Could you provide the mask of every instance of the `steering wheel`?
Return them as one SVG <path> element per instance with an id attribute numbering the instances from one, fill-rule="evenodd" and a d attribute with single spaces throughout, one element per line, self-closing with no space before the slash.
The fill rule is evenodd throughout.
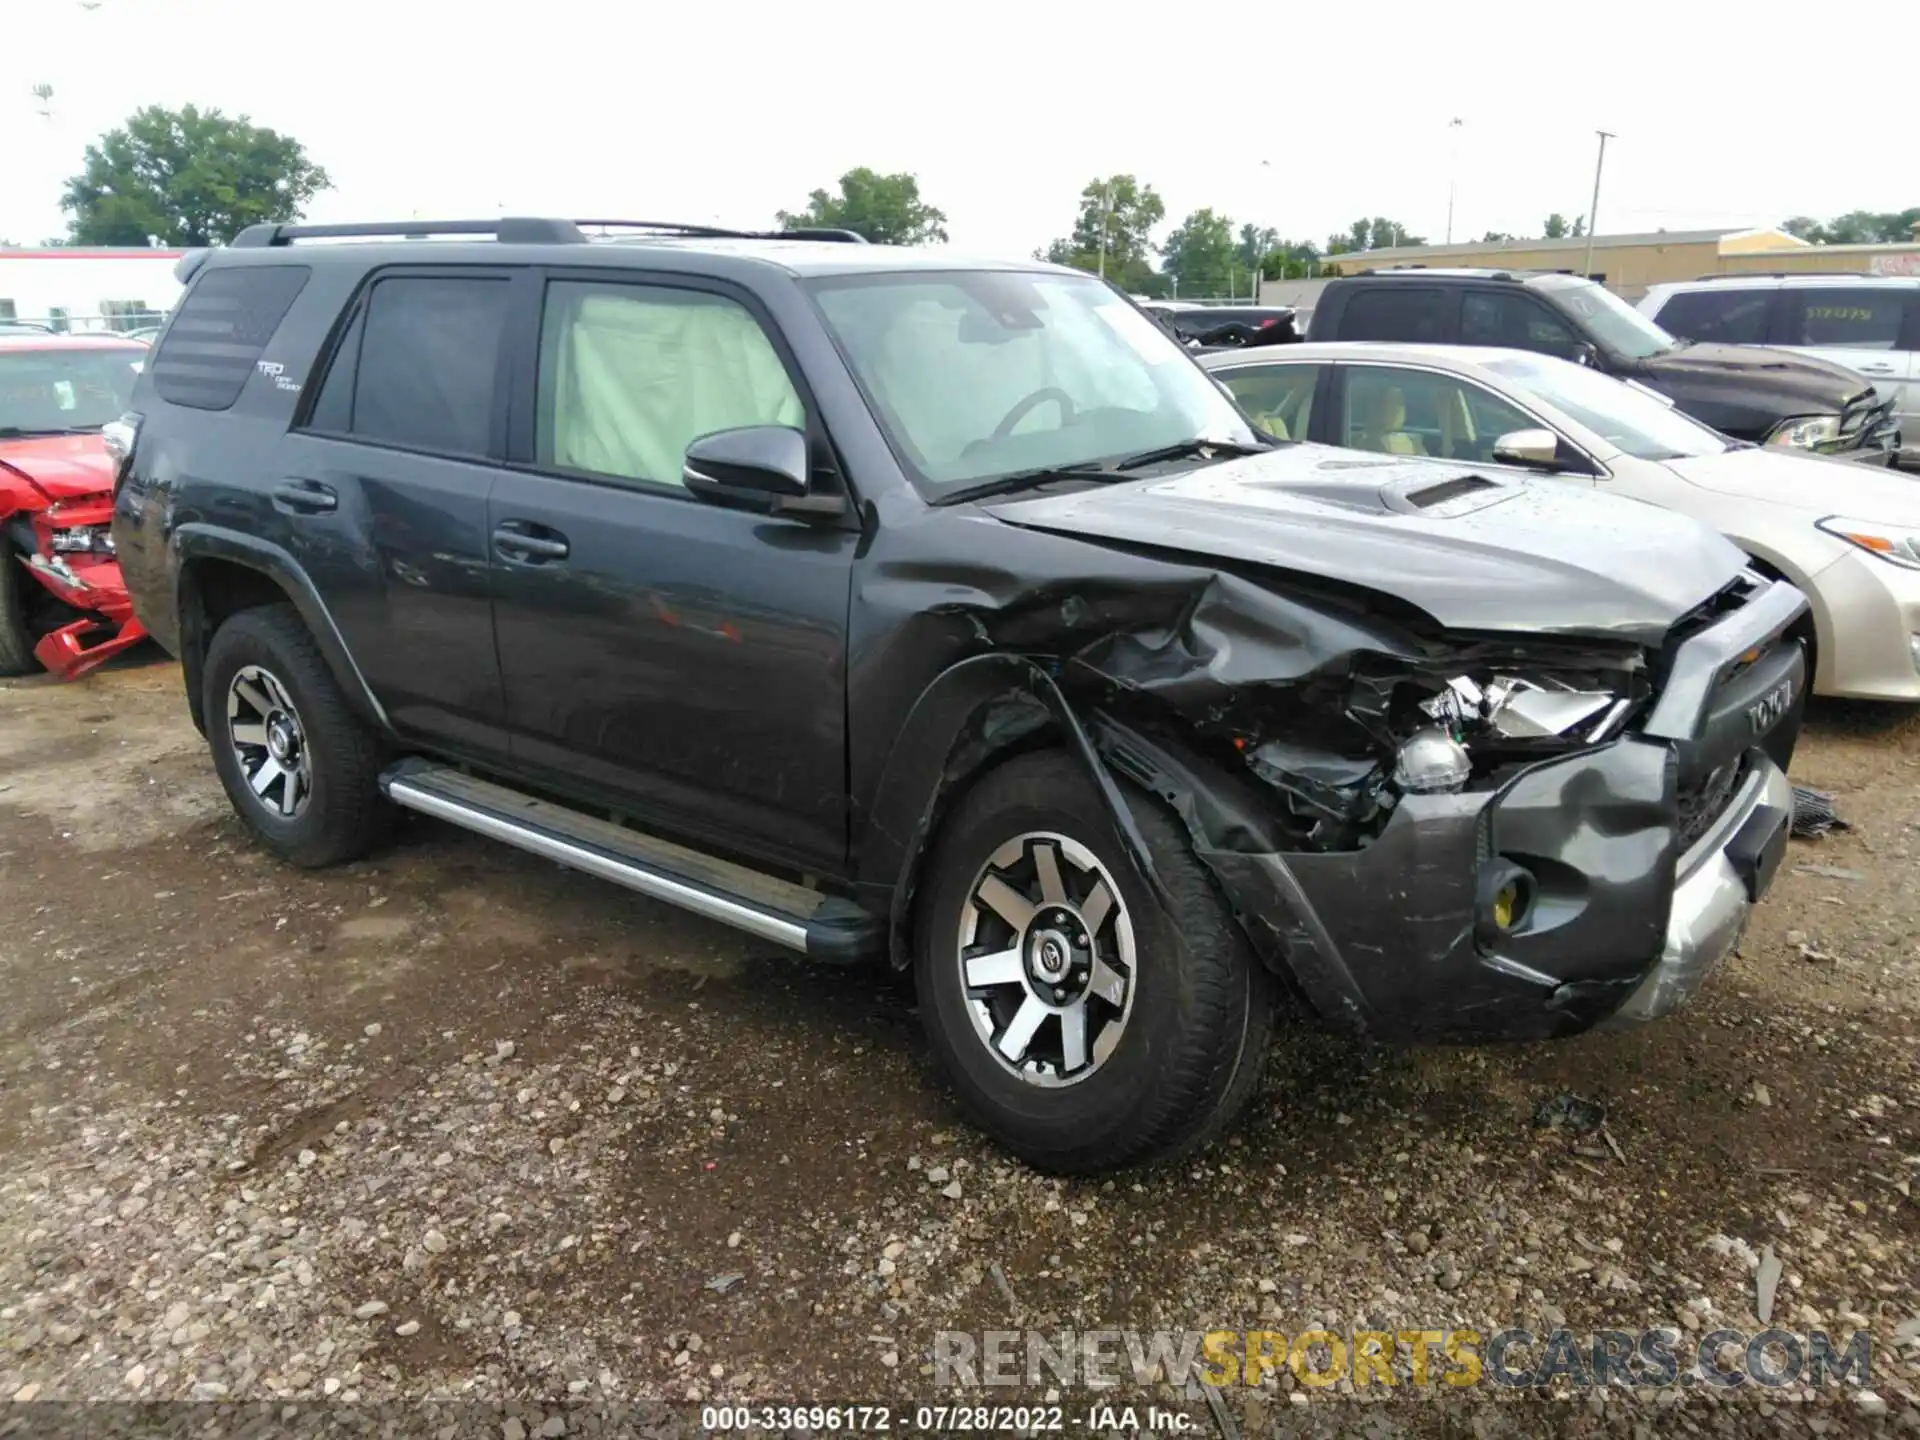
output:
<path id="1" fill-rule="evenodd" d="M 1058 404 L 1062 413 L 1062 426 L 1070 425 L 1075 418 L 1076 410 L 1073 398 L 1060 388 L 1050 386 L 1036 390 L 1016 402 L 992 433 L 992 440 L 1002 440 L 1010 436 L 1015 426 L 1039 405 L 1052 401 Z"/>

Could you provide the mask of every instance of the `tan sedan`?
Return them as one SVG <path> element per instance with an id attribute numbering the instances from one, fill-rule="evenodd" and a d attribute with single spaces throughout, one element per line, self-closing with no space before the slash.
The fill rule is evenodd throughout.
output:
<path id="1" fill-rule="evenodd" d="M 1736 442 L 1688 418 L 1657 393 L 1570 362 L 1524 351 L 1368 343 L 1331 343 L 1213 352 L 1198 357 L 1259 425 L 1278 437 L 1399 455 L 1422 456 L 1540 477 L 1543 482 L 1593 486 L 1685 513 L 1722 531 L 1767 571 L 1795 584 L 1810 598 L 1815 691 L 1826 695 L 1920 701 L 1920 481 L 1903 474 Z"/>

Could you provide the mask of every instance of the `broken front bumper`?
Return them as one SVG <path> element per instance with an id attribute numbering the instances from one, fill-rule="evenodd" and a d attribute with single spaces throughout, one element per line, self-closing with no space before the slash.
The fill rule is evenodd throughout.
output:
<path id="1" fill-rule="evenodd" d="M 135 616 L 118 561 L 104 556 L 68 556 L 35 554 L 21 560 L 31 576 L 60 601 L 86 614 L 44 635 L 35 646 L 34 658 L 47 670 L 63 680 L 75 680 L 146 637 L 146 629 Z"/>
<path id="2" fill-rule="evenodd" d="M 1669 746 L 1633 737 L 1595 751 L 1532 767 L 1498 793 L 1407 797 L 1380 836 L 1363 851 L 1325 855 L 1203 851 L 1261 951 L 1290 972 L 1303 996 L 1325 1022 L 1387 1041 L 1468 1043 L 1540 1039 L 1577 1033 L 1605 1021 L 1622 1024 L 1653 1019 L 1679 1005 L 1736 943 L 1751 905 L 1765 892 L 1786 846 L 1792 795 L 1783 770 L 1758 747 L 1739 756 L 1730 798 L 1683 853 L 1676 764 Z M 1491 894 L 1516 866 L 1528 877 L 1531 901 L 1511 929 L 1498 925 Z"/>
<path id="3" fill-rule="evenodd" d="M 1601 1021 L 1601 1029 L 1625 1028 L 1659 1018 L 1686 1002 L 1708 973 L 1737 946 L 1752 906 L 1770 883 L 1786 848 L 1793 805 L 1792 788 L 1784 772 L 1766 760 L 1750 775 L 1725 813 L 1682 858 L 1661 956 L 1623 1005 Z"/>
<path id="4" fill-rule="evenodd" d="M 1223 783 L 1137 736 L 1102 735 L 1102 747 L 1115 767 L 1174 804 L 1257 949 L 1327 1023 L 1387 1041 L 1472 1043 L 1541 1039 L 1654 1018 L 1680 1004 L 1731 948 L 1784 853 L 1793 806 L 1784 768 L 1796 739 L 1807 682 L 1802 648 L 1779 637 L 1806 609 L 1799 592 L 1778 583 L 1756 594 L 1748 606 L 1684 643 L 1660 700 L 1638 734 L 1523 768 L 1496 790 L 1403 797 L 1376 838 L 1359 850 L 1309 853 L 1275 849 L 1270 800 L 1248 784 Z M 1528 899 L 1519 907 L 1495 902 L 1516 875 Z"/>

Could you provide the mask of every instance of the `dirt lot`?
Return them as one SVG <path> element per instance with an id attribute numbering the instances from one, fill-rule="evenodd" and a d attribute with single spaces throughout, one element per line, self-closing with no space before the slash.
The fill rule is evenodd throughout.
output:
<path id="1" fill-rule="evenodd" d="M 0 1400 L 603 1401 L 608 1399 L 931 1400 L 936 1331 L 1005 1328 L 1505 1328 L 1755 1330 L 1757 1257 L 1768 1247 L 1784 1263 L 1772 1323 L 1794 1331 L 1872 1329 L 1872 1391 L 1686 1387 L 1555 1402 L 1552 1429 L 1796 1433 L 1920 1425 L 1913 1348 L 1920 1228 L 1908 1188 L 1920 1166 L 1919 714 L 1823 705 L 1795 764 L 1797 780 L 1833 791 L 1855 830 L 1793 850 L 1743 950 L 1687 1012 L 1640 1032 L 1495 1052 L 1365 1050 L 1314 1036 L 1285 1037 L 1250 1120 L 1232 1142 L 1175 1171 L 1067 1184 L 1013 1166 L 958 1121 L 932 1073 L 907 994 L 874 976 L 811 969 L 736 934 L 440 825 L 416 820 L 374 861 L 319 875 L 288 870 L 253 850 L 218 790 L 169 665 L 155 660 L 66 686 L 0 684 Z M 1284 1372 L 1257 1390 L 1154 1387 L 1134 1397 L 1182 1404 L 1208 1428 L 1254 1433 L 1281 1423 L 1393 1433 L 1488 1425 L 1437 1404 L 1361 1407 L 1346 1384 L 1313 1394 Z M 1543 1106 L 1571 1093 L 1605 1105 L 1603 1128 L 1538 1124 Z"/>

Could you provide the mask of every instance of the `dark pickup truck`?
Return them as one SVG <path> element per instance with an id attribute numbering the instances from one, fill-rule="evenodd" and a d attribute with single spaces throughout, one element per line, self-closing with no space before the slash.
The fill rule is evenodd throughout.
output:
<path id="1" fill-rule="evenodd" d="M 1807 602 L 1691 519 L 1600 494 L 1265 439 L 1173 337 L 1094 276 L 1034 263 L 967 264 L 942 253 L 675 226 L 516 220 L 255 229 L 183 266 L 190 284 L 118 427 L 114 532 L 139 614 L 183 664 L 187 703 L 231 803 L 267 848 L 301 866 L 363 855 L 399 808 L 425 813 L 712 918 L 823 963 L 875 960 L 912 972 L 931 1046 L 969 1114 L 1033 1164 L 1079 1172 L 1171 1155 L 1218 1134 L 1253 1092 L 1279 1014 L 1391 1040 L 1541 1039 L 1654 1018 L 1682 1002 L 1732 945 L 1784 852 L 1806 662 L 1792 631 Z"/>
<path id="2" fill-rule="evenodd" d="M 1891 464 L 1902 442 L 1891 404 L 1860 376 L 1836 364 L 1778 349 L 1679 340 L 1600 285 L 1573 275 L 1485 270 L 1404 269 L 1371 271 L 1329 281 L 1314 307 L 1307 339 L 1314 341 L 1381 341 L 1484 346 L 1542 352 L 1586 364 L 1618 378 L 1637 381 L 1669 397 L 1681 411 L 1735 439 L 1876 464 Z"/>

